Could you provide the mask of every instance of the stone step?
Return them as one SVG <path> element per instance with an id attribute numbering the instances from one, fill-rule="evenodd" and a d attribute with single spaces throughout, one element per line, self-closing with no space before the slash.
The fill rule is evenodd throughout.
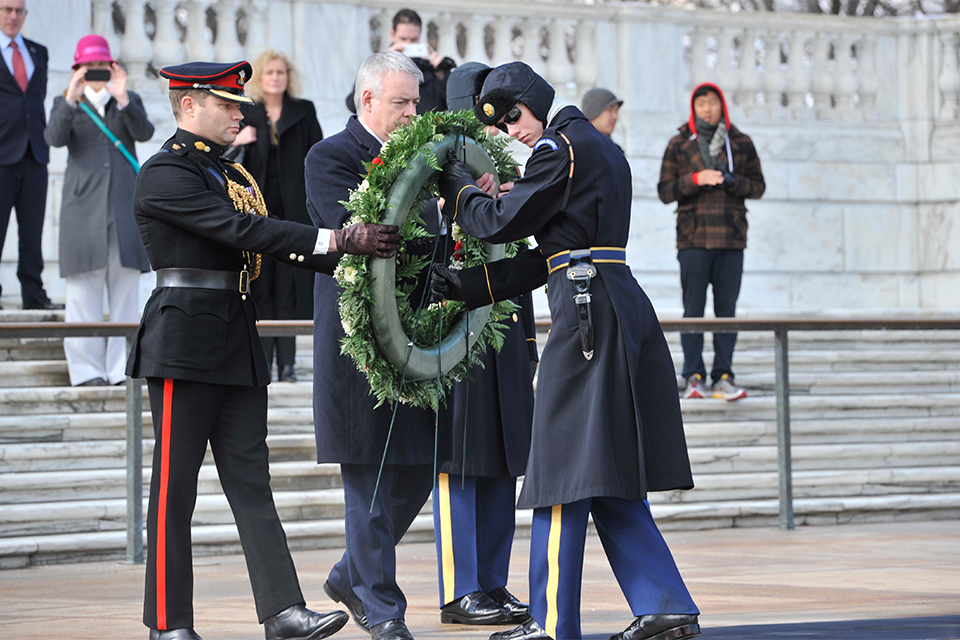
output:
<path id="1" fill-rule="evenodd" d="M 960 415 L 960 394 L 906 394 L 860 395 L 791 395 L 790 409 L 792 418 L 808 420 L 820 420 L 829 419 L 842 420 L 876 418 L 913 418 L 955 416 Z M 756 420 L 770 420 L 776 418 L 776 397 L 770 395 L 748 398 L 734 402 L 710 398 L 680 401 L 685 422 L 726 420 L 733 421 Z"/>
<path id="2" fill-rule="evenodd" d="M 880 521 L 884 522 L 960 518 L 960 493 L 939 493 L 884 496 L 858 496 L 797 499 L 794 504 L 795 520 L 798 526 Z M 0 568 L 13 568 L 36 565 L 84 561 L 117 560 L 125 557 L 126 534 L 123 530 L 0 538 Z M 732 500 L 687 504 L 653 503 L 651 510 L 661 530 L 669 531 L 746 526 L 777 526 L 779 507 L 776 500 Z M 285 522 L 284 527 L 290 548 L 295 550 L 343 547 L 344 533 L 342 519 Z M 192 527 L 193 552 L 195 557 L 240 553 L 239 538 L 234 524 L 216 524 Z M 403 542 L 420 542 L 433 540 L 433 521 L 431 515 L 424 513 L 415 519 Z M 518 511 L 517 518 L 519 536 L 529 535 L 530 511 Z"/>
<path id="3" fill-rule="evenodd" d="M 960 393 L 960 371 L 942 369 L 930 370 L 868 372 L 812 371 L 802 370 L 789 372 L 791 394 L 822 395 L 841 395 L 855 392 L 866 395 L 880 395 L 895 392 L 899 394 L 909 393 L 926 394 Z M 775 392 L 775 373 L 771 371 L 738 373 L 736 382 L 754 395 L 768 395 Z"/>
<path id="4" fill-rule="evenodd" d="M 126 468 L 93 469 L 64 472 L 53 471 L 26 473 L 12 473 L 0 474 L 0 504 L 20 504 L 76 500 L 98 500 L 126 497 Z M 338 464 L 318 464 L 313 460 L 270 463 L 271 485 L 275 492 L 326 489 L 342 486 Z M 202 466 L 199 474 L 198 491 L 200 495 L 222 493 L 216 469 L 212 464 Z M 149 460 L 145 460 L 143 475 L 144 491 L 148 491 L 151 474 Z"/>

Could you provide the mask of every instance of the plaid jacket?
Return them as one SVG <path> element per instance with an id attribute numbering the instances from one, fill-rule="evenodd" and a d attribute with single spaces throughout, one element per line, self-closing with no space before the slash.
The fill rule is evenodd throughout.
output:
<path id="1" fill-rule="evenodd" d="M 669 142 L 664 155 L 657 192 L 663 203 L 678 202 L 677 215 L 677 248 L 730 249 L 742 249 L 746 247 L 747 227 L 745 198 L 759 199 L 765 191 L 765 184 L 759 159 L 751 139 L 734 126 L 730 126 L 729 140 L 733 155 L 733 173 L 737 178 L 730 192 L 721 187 L 699 186 L 693 183 L 692 174 L 707 168 L 700 153 L 699 145 L 687 123 L 680 128 L 680 133 Z M 726 147 L 720 152 L 720 161 L 724 167 L 728 166 Z"/>

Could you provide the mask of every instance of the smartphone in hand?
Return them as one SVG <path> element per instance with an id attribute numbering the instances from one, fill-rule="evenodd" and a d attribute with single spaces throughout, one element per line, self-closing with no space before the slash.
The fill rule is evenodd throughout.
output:
<path id="1" fill-rule="evenodd" d="M 407 43 L 404 48 L 403 53 L 409 57 L 414 58 L 427 58 L 429 54 L 428 48 L 426 43 Z"/>
<path id="2" fill-rule="evenodd" d="M 88 69 L 85 73 L 84 79 L 88 82 L 94 82 L 101 81 L 105 82 L 111 80 L 111 73 L 110 69 L 97 68 L 99 69 Z"/>

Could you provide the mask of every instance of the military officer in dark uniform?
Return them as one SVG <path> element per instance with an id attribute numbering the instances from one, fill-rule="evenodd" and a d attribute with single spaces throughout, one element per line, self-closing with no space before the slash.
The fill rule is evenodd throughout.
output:
<path id="1" fill-rule="evenodd" d="M 505 320 L 504 341 L 499 352 L 490 347 L 481 357 L 483 366 L 472 366 L 466 379 L 453 389 L 452 460 L 443 464 L 434 493 L 433 508 L 439 572 L 441 622 L 472 624 L 515 624 L 528 620 L 528 607 L 506 589 L 516 518 L 516 478 L 523 475 L 529 452 L 534 398 L 532 379 L 538 359 L 531 293 L 526 292 L 512 299 L 519 309 Z M 446 85 L 449 110 L 473 109 L 489 67 L 479 62 L 469 62 L 453 70 Z"/>
<path id="2" fill-rule="evenodd" d="M 501 65 L 487 76 L 475 113 L 482 122 L 496 125 L 533 149 L 524 174 L 507 194 L 495 199 L 476 186 L 466 167 L 453 156 L 440 177 L 440 192 L 447 202 L 445 212 L 469 234 L 500 243 L 534 235 L 545 260 L 530 251 L 509 267 L 479 269 L 461 277 L 445 268 L 438 269 L 439 286 L 477 303 L 477 288 L 487 290 L 486 302 L 547 283 L 553 329 L 542 354 L 533 425 L 533 442 L 518 507 L 534 509 L 530 564 L 530 623 L 491 637 L 498 640 L 563 639 L 580 638 L 580 584 L 587 520 L 591 514 L 611 566 L 636 619 L 614 640 L 680 640 L 699 636 L 698 611 L 652 518 L 646 498 L 647 492 L 693 487 L 683 430 L 673 362 L 652 306 L 626 265 L 624 243 L 629 234 L 632 192 L 629 164 L 610 139 L 597 131 L 577 108 L 555 99 L 554 89 L 522 62 Z"/>
<path id="3" fill-rule="evenodd" d="M 129 376 L 147 378 L 156 435 L 148 514 L 148 558 L 143 621 L 150 629 L 150 640 L 196 640 L 192 603 L 193 589 L 190 523 L 196 500 L 198 473 L 209 441 L 223 489 L 233 510 L 245 555 L 258 613 L 268 640 L 325 638 L 340 629 L 349 617 L 341 611 L 321 615 L 306 609 L 269 485 L 266 415 L 269 374 L 255 325 L 256 313 L 247 289 L 257 275 L 260 252 L 298 267 L 331 273 L 341 252 L 391 256 L 398 242 L 397 228 L 365 224 L 334 231 L 269 218 L 256 182 L 239 166 L 220 159 L 221 150 L 234 139 L 240 127 L 244 80 L 252 74 L 249 63 L 193 63 L 165 68 L 160 74 L 169 80 L 171 102 L 179 128 L 158 153 L 144 163 L 135 185 L 134 212 L 141 237 L 157 279 L 157 286 L 146 306 L 126 370 Z"/>

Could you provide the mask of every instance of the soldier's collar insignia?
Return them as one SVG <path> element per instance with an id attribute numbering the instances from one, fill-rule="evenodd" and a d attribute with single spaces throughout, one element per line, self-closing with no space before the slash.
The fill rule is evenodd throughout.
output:
<path id="1" fill-rule="evenodd" d="M 171 147 L 175 150 L 179 150 L 181 147 L 178 143 L 174 143 Z"/>
<path id="2" fill-rule="evenodd" d="M 211 152 L 211 148 L 203 142 L 198 140 L 199 141 L 195 141 L 194 145 L 197 150 L 207 153 Z"/>
<path id="3" fill-rule="evenodd" d="M 486 116 L 491 117 L 495 114 L 495 110 L 492 104 L 488 102 L 483 105 L 483 111 Z"/>

